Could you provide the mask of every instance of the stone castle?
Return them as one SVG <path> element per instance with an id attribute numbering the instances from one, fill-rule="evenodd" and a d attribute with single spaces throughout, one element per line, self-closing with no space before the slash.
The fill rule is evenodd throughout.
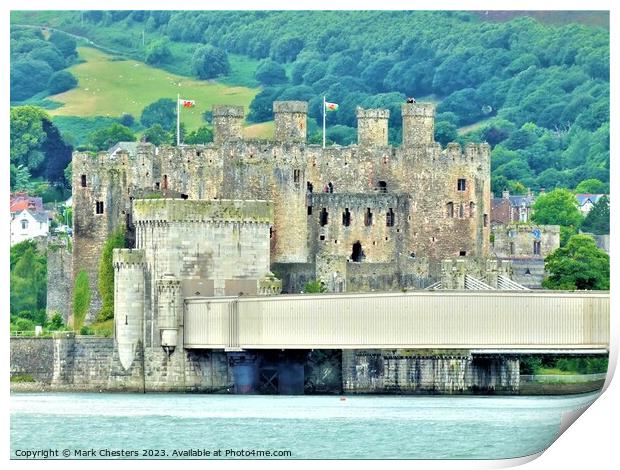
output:
<path id="1" fill-rule="evenodd" d="M 152 303 L 160 282 L 170 275 L 202 295 L 225 295 L 279 291 L 278 277 L 284 292 L 300 292 L 308 281 L 320 279 L 330 292 L 402 290 L 429 286 L 441 277 L 441 260 L 452 257 L 481 265 L 489 254 L 490 172 L 490 147 L 486 144 L 469 144 L 463 149 L 455 142 L 444 148 L 434 141 L 434 105 L 429 103 L 402 104 L 402 145 L 395 147 L 388 145 L 388 110 L 358 108 L 358 145 L 326 147 L 307 144 L 307 103 L 298 101 L 274 102 L 275 141 L 242 139 L 243 107 L 218 105 L 213 108 L 214 142 L 204 146 L 156 147 L 147 143 L 119 146 L 97 155 L 76 152 L 73 157 L 73 193 L 74 215 L 73 278 L 81 270 L 88 272 L 92 295 L 89 319 L 93 319 L 101 304 L 97 291 L 98 264 L 105 239 L 116 229 L 123 227 L 136 252 L 116 253 L 116 267 L 125 266 L 129 284 L 145 282 Z M 148 265 L 145 278 L 131 277 L 130 269 L 135 263 Z"/>

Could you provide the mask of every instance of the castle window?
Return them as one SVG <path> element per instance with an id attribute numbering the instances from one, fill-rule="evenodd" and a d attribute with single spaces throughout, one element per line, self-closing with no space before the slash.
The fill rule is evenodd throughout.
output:
<path id="1" fill-rule="evenodd" d="M 104 205 L 103 201 L 96 201 L 96 214 L 103 214 L 104 212 Z"/>
<path id="2" fill-rule="evenodd" d="M 365 256 L 363 252 L 362 246 L 360 242 L 358 241 L 353 244 L 352 251 L 351 260 L 354 262 L 361 262 Z"/>
<path id="3" fill-rule="evenodd" d="M 463 257 L 466 256 L 466 252 L 465 250 L 461 250 L 459 253 L 459 256 Z"/>
<path id="4" fill-rule="evenodd" d="M 181 197 L 183 200 L 187 200 L 189 196 L 186 194 L 181 194 Z"/>
<path id="5" fill-rule="evenodd" d="M 333 186 L 332 182 L 329 182 L 328 185 L 328 191 L 329 193 L 333 193 Z"/>
<path id="6" fill-rule="evenodd" d="M 470 202 L 469 207 L 469 214 L 470 218 L 473 217 L 474 217 L 475 210 L 475 206 L 474 202 Z"/>
<path id="7" fill-rule="evenodd" d="M 540 255 L 541 253 L 541 242 L 539 241 L 534 241 L 533 247 L 533 251 L 534 255 Z"/>
<path id="8" fill-rule="evenodd" d="M 270 227 L 269 230 L 269 238 L 272 239 L 274 234 L 274 230 L 273 227 Z"/>
<path id="9" fill-rule="evenodd" d="M 415 258 L 416 257 L 415 252 L 411 252 L 410 255 L 411 258 Z"/>
<path id="10" fill-rule="evenodd" d="M 295 169 L 293 173 L 293 178 L 295 183 L 298 183 L 300 179 L 300 171 L 299 169 Z"/>
<path id="11" fill-rule="evenodd" d="M 87 181 L 86 176 L 87 175 L 83 174 L 81 176 L 81 187 L 87 187 Z"/>
<path id="12" fill-rule="evenodd" d="M 447 217 L 449 218 L 453 218 L 454 216 L 454 206 L 453 202 L 448 202 L 447 205 Z"/>
<path id="13" fill-rule="evenodd" d="M 389 208 L 389 209 L 386 215 L 386 226 L 391 227 L 393 227 L 395 222 L 395 215 L 392 208 Z"/>
<path id="14" fill-rule="evenodd" d="M 202 154 L 202 151 L 198 150 L 196 153 L 196 154 L 199 158 Z"/>
<path id="15" fill-rule="evenodd" d="M 378 190 L 383 193 L 386 193 L 387 191 L 387 183 L 384 181 L 379 181 L 378 184 Z"/>
<path id="16" fill-rule="evenodd" d="M 370 208 L 367 208 L 366 212 L 365 213 L 364 222 L 365 226 L 372 226 L 373 220 L 373 215 Z"/>
<path id="17" fill-rule="evenodd" d="M 483 223 L 484 227 L 487 227 L 488 225 L 488 216 L 489 215 L 485 214 L 483 216 Z"/>
<path id="18" fill-rule="evenodd" d="M 464 216 L 464 206 L 462 202 L 459 207 L 459 218 L 463 218 Z"/>
<path id="19" fill-rule="evenodd" d="M 307 192 L 309 193 L 313 193 L 313 187 L 312 183 L 308 181 L 307 184 Z"/>
<path id="20" fill-rule="evenodd" d="M 325 239 L 325 235 L 320 235 L 319 239 L 322 241 L 326 240 Z"/>
<path id="21" fill-rule="evenodd" d="M 460 191 L 465 191 L 466 189 L 466 180 L 461 178 L 462 179 L 458 179 L 457 186 L 457 190 Z"/>
<path id="22" fill-rule="evenodd" d="M 168 189 L 168 175 L 164 175 L 163 178 L 163 189 L 166 190 Z"/>
<path id="23" fill-rule="evenodd" d="M 526 270 L 524 274 L 527 275 L 531 275 L 531 272 L 529 268 L 530 267 L 526 268 Z"/>
<path id="24" fill-rule="evenodd" d="M 348 208 L 346 208 L 342 216 L 342 221 L 343 225 L 347 227 L 350 226 L 351 222 L 351 214 Z"/>
<path id="25" fill-rule="evenodd" d="M 326 209 L 327 208 L 323 208 L 320 214 L 320 225 L 323 226 L 327 225 L 328 223 L 328 213 Z"/>
<path id="26" fill-rule="evenodd" d="M 307 207 L 307 215 L 312 215 L 312 206 L 310 205 L 308 206 Z"/>
<path id="27" fill-rule="evenodd" d="M 155 182 L 155 189 L 158 190 L 160 189 L 160 184 L 159 182 Z"/>

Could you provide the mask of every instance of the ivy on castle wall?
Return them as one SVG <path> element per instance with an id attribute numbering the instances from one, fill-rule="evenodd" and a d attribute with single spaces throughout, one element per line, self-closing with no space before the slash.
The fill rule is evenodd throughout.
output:
<path id="1" fill-rule="evenodd" d="M 97 316 L 97 321 L 105 321 L 114 318 L 114 279 L 113 256 L 113 250 L 116 248 L 124 248 L 126 243 L 125 240 L 125 234 L 123 229 L 119 229 L 112 233 L 107 239 L 104 245 L 101 256 L 99 265 L 98 288 L 103 303 L 102 307 Z"/>
<path id="2" fill-rule="evenodd" d="M 80 330 L 84 322 L 89 306 L 91 298 L 91 294 L 87 272 L 84 270 L 80 270 L 75 280 L 73 299 L 73 324 L 74 330 Z"/>

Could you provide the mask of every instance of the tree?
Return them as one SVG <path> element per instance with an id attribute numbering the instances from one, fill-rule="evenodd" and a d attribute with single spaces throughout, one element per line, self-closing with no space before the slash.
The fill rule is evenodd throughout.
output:
<path id="1" fill-rule="evenodd" d="M 74 56 L 77 54 L 76 49 L 76 41 L 70 36 L 66 34 L 56 31 L 54 31 L 49 38 L 49 42 L 55 45 L 56 47 L 66 58 Z"/>
<path id="2" fill-rule="evenodd" d="M 64 92 L 77 86 L 78 83 L 76 78 L 69 71 L 62 70 L 53 74 L 50 79 L 48 86 L 48 88 L 51 94 L 55 94 Z"/>
<path id="3" fill-rule="evenodd" d="M 196 130 L 189 132 L 184 139 L 184 143 L 193 145 L 198 144 L 205 144 L 213 141 L 213 133 L 211 129 L 206 126 L 201 126 Z"/>
<path id="4" fill-rule="evenodd" d="M 140 120 L 144 127 L 148 128 L 158 124 L 167 131 L 171 131 L 176 125 L 176 119 L 177 105 L 174 100 L 167 98 L 163 98 L 146 106 L 142 112 Z"/>
<path id="5" fill-rule="evenodd" d="M 64 179 L 64 170 L 71 161 L 73 148 L 65 142 L 58 129 L 51 120 L 43 119 L 42 124 L 43 129 L 46 134 L 46 138 L 40 147 L 44 155 L 44 160 L 42 164 L 39 168 L 32 172 L 33 176 L 41 176 L 53 183 L 62 184 Z"/>
<path id="6" fill-rule="evenodd" d="M 300 37 L 283 37 L 276 41 L 272 49 L 272 57 L 278 62 L 293 62 L 304 46 L 304 40 Z"/>
<path id="7" fill-rule="evenodd" d="M 35 170 L 41 165 L 44 160 L 45 156 L 40 148 L 48 137 L 43 127 L 43 120 L 49 120 L 47 113 L 41 109 L 34 106 L 21 106 L 11 108 L 10 115 L 10 162 L 17 166 L 21 165 L 26 168 L 31 172 Z"/>
<path id="8" fill-rule="evenodd" d="M 154 125 L 145 130 L 143 136 L 146 140 L 146 141 L 158 146 L 170 140 L 170 133 L 165 130 L 160 124 L 154 124 Z"/>
<path id="9" fill-rule="evenodd" d="M 593 233 L 597 235 L 610 234 L 610 211 L 609 198 L 606 196 L 602 196 L 593 206 L 585 218 L 581 227 L 582 231 Z"/>
<path id="10" fill-rule="evenodd" d="M 435 130 L 434 133 L 436 141 L 440 143 L 445 147 L 448 143 L 457 141 L 458 133 L 457 126 L 451 122 L 445 121 L 438 121 L 435 126 Z"/>
<path id="11" fill-rule="evenodd" d="M 119 120 L 120 124 L 127 127 L 131 127 L 135 125 L 135 120 L 134 116 L 128 113 L 124 113 L 120 116 Z"/>
<path id="12" fill-rule="evenodd" d="M 123 229 L 114 232 L 109 236 L 104 244 L 99 264 L 98 288 L 102 301 L 102 307 L 97 316 L 97 321 L 105 321 L 114 317 L 114 281 L 113 250 L 116 248 L 125 248 L 125 235 Z"/>
<path id="13" fill-rule="evenodd" d="M 227 75 L 230 71 L 230 66 L 226 52 L 211 45 L 207 45 L 197 48 L 192 58 L 192 67 L 199 79 L 207 79 L 214 78 L 220 75 Z"/>
<path id="14" fill-rule="evenodd" d="M 145 61 L 149 64 L 156 65 L 164 63 L 168 61 L 172 56 L 169 45 L 169 40 L 166 38 L 157 40 L 150 43 L 147 47 Z"/>
<path id="15" fill-rule="evenodd" d="M 83 324 L 90 304 L 91 294 L 89 283 L 88 275 L 86 271 L 82 269 L 78 273 L 75 280 L 73 295 L 73 329 L 79 331 Z"/>
<path id="16" fill-rule="evenodd" d="M 609 191 L 609 187 L 605 184 L 599 180 L 594 178 L 583 180 L 577 185 L 575 189 L 575 193 L 580 194 L 580 193 L 591 194 L 605 194 Z"/>
<path id="17" fill-rule="evenodd" d="M 42 324 L 40 313 L 43 309 L 43 319 L 45 316 L 45 311 L 47 292 L 47 257 L 38 250 L 36 244 L 29 240 L 13 245 L 10 250 L 10 308 L 11 314 L 24 317 Z"/>
<path id="18" fill-rule="evenodd" d="M 39 60 L 45 62 L 55 71 L 63 69 L 66 65 L 64 57 L 58 49 L 52 45 L 47 44 L 45 47 L 38 48 L 33 50 L 29 52 L 28 57 L 33 60 Z"/>
<path id="19" fill-rule="evenodd" d="M 604 251 L 597 248 L 593 238 L 586 235 L 573 235 L 565 246 L 557 249 L 545 259 L 545 269 L 550 275 L 542 283 L 543 288 L 561 290 L 585 289 L 598 290 L 608 290 L 610 286 L 610 277 L 609 257 Z"/>
<path id="20" fill-rule="evenodd" d="M 263 85 L 267 86 L 286 82 L 287 80 L 286 73 L 284 67 L 270 59 L 266 59 L 260 63 L 255 73 L 256 80 Z"/>
<path id="21" fill-rule="evenodd" d="M 539 196 L 536 201 L 533 207 L 532 221 L 536 223 L 558 225 L 568 227 L 578 228 L 582 221 L 582 216 L 577 207 L 577 201 L 574 195 L 569 191 L 565 189 L 557 189 L 548 193 Z"/>
<path id="22" fill-rule="evenodd" d="M 51 67 L 45 62 L 40 60 L 25 59 L 21 59 L 11 64 L 10 75 L 10 89 L 11 101 L 19 101 L 24 100 L 45 89 L 48 84 L 53 71 Z"/>
<path id="23" fill-rule="evenodd" d="M 95 149 L 100 151 L 108 149 L 119 142 L 135 141 L 136 137 L 132 130 L 118 123 L 114 123 L 110 127 L 101 129 L 89 134 L 88 139 L 89 144 Z"/>

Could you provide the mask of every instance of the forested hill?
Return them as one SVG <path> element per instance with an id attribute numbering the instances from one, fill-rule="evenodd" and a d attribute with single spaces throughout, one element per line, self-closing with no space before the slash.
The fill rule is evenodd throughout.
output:
<path id="1" fill-rule="evenodd" d="M 592 178 L 609 183 L 609 33 L 605 28 L 581 24 L 549 25 L 525 16 L 502 22 L 488 21 L 474 12 L 329 11 L 246 12 L 92 11 L 31 13 L 13 12 L 12 23 L 46 24 L 82 36 L 130 56 L 179 73 L 227 80 L 226 54 L 235 54 L 259 60 L 253 77 L 263 87 L 252 103 L 249 119 L 258 123 L 272 119 L 271 102 L 277 99 L 309 100 L 311 118 L 320 119 L 322 96 L 341 105 L 338 111 L 330 114 L 330 140 L 344 144 L 355 140 L 355 106 L 390 108 L 390 141 L 400 142 L 400 105 L 408 95 L 437 102 L 436 139 L 445 144 L 449 141 L 488 141 L 493 147 L 493 190 L 497 193 L 506 186 L 515 192 L 531 189 L 563 187 L 575 188 L 580 181 Z M 208 52 L 221 68 L 196 67 Z M 202 44 L 210 45 L 198 56 L 196 50 Z"/>

